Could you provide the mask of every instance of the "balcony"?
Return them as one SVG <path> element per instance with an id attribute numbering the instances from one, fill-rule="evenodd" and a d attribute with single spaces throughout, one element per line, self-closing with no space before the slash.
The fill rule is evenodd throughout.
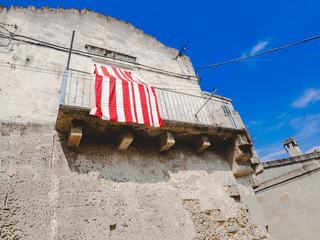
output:
<path id="1" fill-rule="evenodd" d="M 211 97 L 202 97 L 159 88 L 155 87 L 159 107 L 160 115 L 165 122 L 176 122 L 218 127 L 234 129 L 238 129 L 238 126 L 232 112 L 232 107 L 230 102 L 216 97 L 209 99 Z M 76 108 L 84 110 L 91 110 L 95 105 L 95 99 L 94 76 L 95 75 L 85 72 L 70 69 L 65 71 L 62 83 L 60 97 L 60 105 L 65 107 Z"/>
<path id="2" fill-rule="evenodd" d="M 165 131 L 170 131 L 174 133 L 175 139 L 179 139 L 187 140 L 197 135 L 202 135 L 213 136 L 222 135 L 224 139 L 234 136 L 242 131 L 237 123 L 233 113 L 231 102 L 217 96 L 207 96 L 203 97 L 155 87 L 155 90 L 158 102 L 159 110 L 165 126 L 161 128 L 156 128 L 141 124 L 115 122 L 103 120 L 95 116 L 89 115 L 90 110 L 95 106 L 95 93 L 94 74 L 70 69 L 65 71 L 62 82 L 60 96 L 60 104 L 56 127 L 59 132 L 68 132 L 72 124 L 80 124 L 87 135 L 105 134 L 117 136 L 123 129 L 133 128 L 136 135 L 154 137 L 158 137 Z"/>

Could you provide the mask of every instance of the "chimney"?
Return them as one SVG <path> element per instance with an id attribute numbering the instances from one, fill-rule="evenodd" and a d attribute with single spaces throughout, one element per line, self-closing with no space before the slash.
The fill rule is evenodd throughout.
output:
<path id="1" fill-rule="evenodd" d="M 285 141 L 284 141 L 283 145 L 285 149 L 289 154 L 292 157 L 303 155 L 303 153 L 300 148 L 296 141 L 292 136 L 291 138 L 290 138 Z"/>

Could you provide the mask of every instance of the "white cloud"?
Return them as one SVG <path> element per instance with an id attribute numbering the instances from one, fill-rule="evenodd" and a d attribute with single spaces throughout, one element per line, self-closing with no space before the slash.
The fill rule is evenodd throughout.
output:
<path id="1" fill-rule="evenodd" d="M 247 57 L 245 56 L 253 55 L 264 49 L 269 42 L 270 41 L 264 40 L 266 41 L 259 41 L 253 48 L 252 47 L 250 51 L 243 52 L 242 57 Z"/>
<path id="2" fill-rule="evenodd" d="M 251 49 L 250 54 L 251 55 L 253 55 L 264 49 L 269 42 L 270 41 L 260 41 Z"/>
<path id="3" fill-rule="evenodd" d="M 247 128 L 249 128 L 253 126 L 259 126 L 263 124 L 265 122 L 258 120 L 256 121 L 252 120 L 253 121 L 249 121 L 248 125 L 247 123 L 246 125 Z"/>
<path id="4" fill-rule="evenodd" d="M 297 137 L 302 139 L 306 139 L 315 134 L 318 134 L 320 131 L 320 113 L 316 113 L 318 114 L 313 114 L 307 115 L 303 117 L 302 116 L 294 119 L 290 121 L 290 125 L 294 128 L 298 130 L 298 132 L 296 135 Z"/>
<path id="5" fill-rule="evenodd" d="M 275 126 L 270 127 L 265 130 L 265 132 L 269 132 L 273 130 L 278 130 L 283 126 L 284 126 L 286 122 L 284 121 L 283 121 L 279 123 Z"/>
<path id="6" fill-rule="evenodd" d="M 278 116 L 277 118 L 280 119 L 286 116 L 287 114 L 287 112 L 284 112 L 284 113 Z"/>
<path id="7" fill-rule="evenodd" d="M 320 146 L 315 146 L 313 147 L 307 151 L 305 152 L 307 153 L 311 153 L 315 151 L 316 150 L 320 151 Z"/>
<path id="8" fill-rule="evenodd" d="M 314 102 L 320 100 L 320 89 L 310 88 L 311 89 L 306 89 L 300 98 L 295 101 L 291 104 L 294 108 L 302 108 L 307 107 L 309 103 Z"/>
<path id="9" fill-rule="evenodd" d="M 287 155 L 287 153 L 284 149 L 282 150 L 281 150 L 274 152 L 268 154 L 262 157 L 261 156 L 261 161 L 263 162 L 270 161 L 278 159 L 280 159 L 283 157 L 287 157 L 289 156 L 284 156 L 282 155 L 286 154 Z M 282 156 L 281 158 L 280 156 L 281 156 Z"/>

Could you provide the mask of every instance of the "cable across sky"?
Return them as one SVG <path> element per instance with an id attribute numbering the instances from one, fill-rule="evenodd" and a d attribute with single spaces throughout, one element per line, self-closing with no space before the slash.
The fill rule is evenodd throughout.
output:
<path id="1" fill-rule="evenodd" d="M 247 56 L 231 60 L 228 61 L 215 64 L 202 67 L 200 67 L 197 71 L 197 77 L 199 77 L 199 75 L 200 71 L 204 69 L 218 66 L 234 62 L 250 58 L 261 55 L 276 51 L 286 48 L 290 47 L 306 42 L 320 38 L 320 35 L 306 39 L 284 46 L 273 49 L 263 52 Z"/>

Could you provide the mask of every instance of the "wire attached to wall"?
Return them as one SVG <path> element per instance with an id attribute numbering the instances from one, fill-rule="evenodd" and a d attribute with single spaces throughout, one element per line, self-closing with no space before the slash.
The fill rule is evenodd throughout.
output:
<path id="1" fill-rule="evenodd" d="M 14 68 L 16 69 L 21 68 L 28 71 L 39 73 L 48 74 L 56 76 L 60 76 L 62 77 L 65 72 L 63 71 L 58 71 L 36 67 L 26 66 L 24 65 L 14 64 Z M 178 92 L 181 90 L 190 90 L 190 87 L 186 87 L 185 85 L 169 85 L 171 86 L 180 87 L 178 88 L 172 88 L 160 87 L 164 85 L 162 84 L 155 84 L 154 87 L 155 88 L 163 90 L 172 91 L 176 91 L 174 92 L 180 93 L 187 94 L 183 92 Z M 0 62 L 0 67 L 4 67 L 13 68 L 13 64 L 6 62 Z M 80 78 L 86 81 L 90 81 L 90 77 L 89 76 L 87 77 Z M 82 72 L 81 71 L 82 74 L 93 75 L 92 73 Z M 72 71 L 78 72 L 78 70 L 70 69 Z"/>
<path id="2" fill-rule="evenodd" d="M 3 45 L 4 44 L 0 44 L 0 47 L 8 47 L 11 43 L 13 39 L 14 33 L 9 30 L 5 27 L 3 26 L 14 27 L 15 30 L 19 28 L 18 27 L 16 24 L 11 24 L 1 23 L 0 21 L 0 28 L 4 30 L 9 33 L 9 36 L 6 35 L 6 33 L 0 31 L 0 38 L 5 38 L 9 39 L 8 43 Z"/>
<path id="3" fill-rule="evenodd" d="M 69 48 L 61 46 L 56 44 L 48 43 L 50 42 L 43 41 L 30 37 L 10 32 L 10 35 L 13 34 L 13 38 L 12 39 L 16 41 L 20 41 L 39 46 L 46 47 L 57 50 L 65 52 L 69 52 Z M 123 60 L 120 61 L 125 62 L 127 62 L 126 63 L 135 65 L 136 68 L 150 71 L 175 77 L 177 77 L 189 80 L 195 79 L 198 81 L 197 77 L 193 75 L 185 75 L 176 73 L 153 67 L 139 63 L 134 63 Z M 104 56 L 79 50 L 73 49 L 73 54 L 75 54 L 88 57 L 96 57 L 110 59 L 114 60 L 112 57 Z M 26 39 L 28 40 L 23 40 Z"/>

